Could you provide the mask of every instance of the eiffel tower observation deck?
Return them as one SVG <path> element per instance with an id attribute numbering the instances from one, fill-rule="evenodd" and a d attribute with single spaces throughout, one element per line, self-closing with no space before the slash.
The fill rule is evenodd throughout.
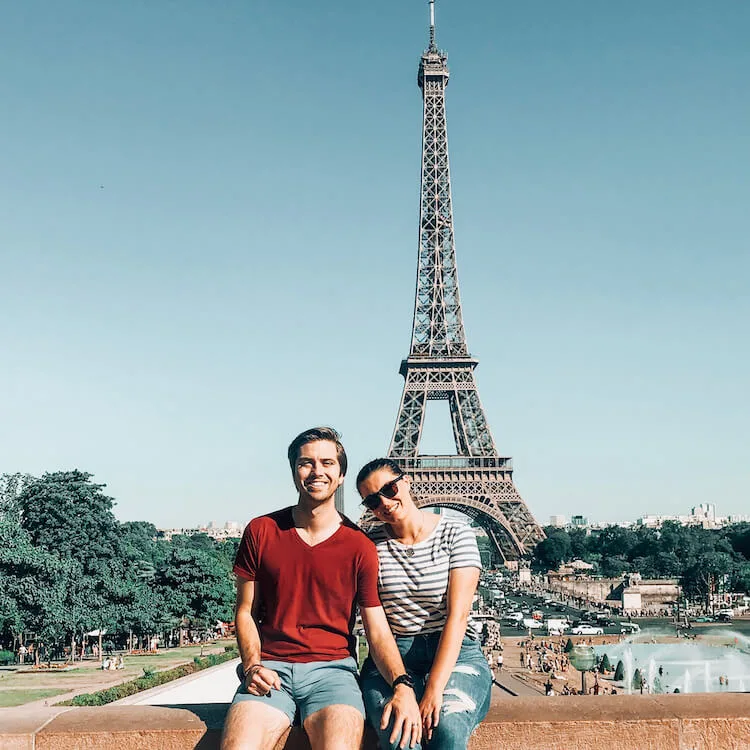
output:
<path id="1" fill-rule="evenodd" d="M 429 46 L 421 56 L 417 80 L 423 96 L 423 126 L 418 261 L 413 328 L 410 351 L 399 370 L 406 381 L 388 454 L 412 477 L 412 490 L 419 507 L 438 506 L 459 510 L 476 520 L 487 532 L 493 546 L 505 561 L 527 556 L 544 535 L 514 485 L 512 459 L 498 454 L 479 396 L 473 371 L 478 363 L 468 352 L 462 316 L 455 251 L 445 100 L 445 93 L 449 78 L 446 54 L 435 45 L 435 0 L 430 0 Z M 455 455 L 419 455 L 419 448 L 427 400 L 448 400 L 456 449 Z"/>

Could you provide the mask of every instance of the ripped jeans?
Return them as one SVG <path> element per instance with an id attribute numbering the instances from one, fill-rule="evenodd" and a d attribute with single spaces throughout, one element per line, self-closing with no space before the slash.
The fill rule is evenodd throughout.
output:
<path id="1" fill-rule="evenodd" d="M 414 747 L 432 750 L 465 750 L 472 732 L 485 716 L 489 708 L 492 678 L 487 662 L 477 641 L 465 636 L 455 667 L 443 692 L 443 702 L 438 726 L 434 730 L 431 740 Z M 396 641 L 407 671 L 413 677 L 417 701 L 421 700 L 438 645 L 441 633 L 432 633 L 424 635 L 397 637 Z M 363 696 L 368 718 L 378 735 L 380 748 L 386 750 L 398 748 L 400 737 L 392 744 L 388 743 L 392 727 L 380 730 L 380 722 L 384 704 L 392 695 L 391 689 L 377 669 L 369 655 L 362 667 L 361 678 Z"/>

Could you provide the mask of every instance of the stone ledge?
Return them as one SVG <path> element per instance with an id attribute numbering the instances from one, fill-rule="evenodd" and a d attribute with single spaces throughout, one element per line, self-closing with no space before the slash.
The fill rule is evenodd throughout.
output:
<path id="1" fill-rule="evenodd" d="M 471 740 L 470 750 L 646 750 L 750 750 L 750 693 L 723 694 L 533 697 L 499 699 L 494 702 L 488 715 Z M 218 748 L 221 728 L 227 708 L 227 704 L 203 704 L 187 706 L 108 706 L 97 708 L 0 709 L 0 749 L 5 750 L 101 750 L 113 748 L 120 750 L 214 750 Z M 303 731 L 292 729 L 275 750 L 310 750 Z M 376 750 L 374 735 L 369 732 L 365 745 L 366 750 Z"/>

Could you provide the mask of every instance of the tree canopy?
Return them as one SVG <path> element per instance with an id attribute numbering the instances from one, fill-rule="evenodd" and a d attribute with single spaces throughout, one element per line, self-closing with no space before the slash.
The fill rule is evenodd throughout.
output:
<path id="1" fill-rule="evenodd" d="M 217 542 L 206 536 L 176 538 L 174 543 L 159 538 L 156 528 L 148 522 L 118 522 L 113 513 L 114 500 L 104 493 L 105 485 L 94 483 L 89 473 L 78 470 L 45 474 L 38 478 L 17 474 L 0 476 L 0 636 L 6 639 L 26 631 L 46 643 L 65 642 L 88 631 L 104 628 L 110 633 L 152 633 L 183 623 L 200 622 L 206 625 L 231 618 L 234 599 L 232 564 L 237 542 Z"/>
<path id="2" fill-rule="evenodd" d="M 604 577 L 618 577 L 627 572 L 638 572 L 645 578 L 679 578 L 686 594 L 690 597 L 707 602 L 712 595 L 731 591 L 750 593 L 750 524 L 738 524 L 719 529 L 707 529 L 697 526 L 685 526 L 672 521 L 664 523 L 660 529 L 644 527 L 626 528 L 611 526 L 590 532 L 580 529 L 546 528 L 547 538 L 538 544 L 534 550 L 532 564 L 539 571 L 555 569 L 562 563 L 578 559 L 594 564 L 597 573 Z"/>

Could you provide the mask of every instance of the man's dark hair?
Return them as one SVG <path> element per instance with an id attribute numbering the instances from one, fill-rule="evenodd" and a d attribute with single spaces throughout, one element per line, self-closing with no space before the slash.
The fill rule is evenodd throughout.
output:
<path id="1" fill-rule="evenodd" d="M 393 460 L 388 458 L 377 458 L 370 461 L 361 468 L 356 478 L 355 486 L 359 488 L 360 483 L 364 481 L 370 474 L 382 468 L 388 468 L 396 475 L 401 475 L 404 473 L 400 466 Z"/>
<path id="2" fill-rule="evenodd" d="M 296 462 L 299 456 L 299 452 L 302 446 L 312 442 L 324 440 L 332 442 L 336 445 L 337 457 L 341 471 L 342 477 L 346 474 L 348 463 L 345 450 L 341 442 L 339 433 L 334 429 L 330 427 L 314 427 L 306 430 L 299 434 L 290 444 L 288 450 L 288 458 L 291 470 L 295 471 Z"/>

